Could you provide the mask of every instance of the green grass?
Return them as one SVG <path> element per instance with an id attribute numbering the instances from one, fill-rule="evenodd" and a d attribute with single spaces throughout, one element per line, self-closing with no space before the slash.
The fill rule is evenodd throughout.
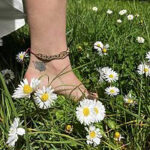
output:
<path id="1" fill-rule="evenodd" d="M 7 86 L 0 73 L 0 149 L 3 150 L 9 149 L 6 144 L 9 128 L 15 116 L 19 116 L 24 121 L 23 125 L 27 132 L 25 136 L 19 139 L 15 148 L 15 150 L 75 150 L 83 149 L 94 150 L 112 150 L 110 149 L 119 150 L 125 149 L 132 150 L 146 150 L 150 149 L 150 86 L 150 78 L 138 75 L 137 71 L 137 67 L 141 62 L 145 60 L 145 55 L 150 49 L 150 2 L 144 1 L 98 0 L 68 0 L 67 19 L 67 40 L 71 52 L 70 56 L 72 65 L 76 74 L 78 77 L 90 91 L 97 92 L 100 98 L 99 99 L 104 105 L 106 109 L 106 117 L 101 123 L 97 123 L 96 126 L 100 129 L 103 136 L 101 143 L 98 147 L 93 147 L 86 144 L 86 133 L 83 126 L 76 120 L 75 111 L 77 104 L 61 96 L 60 95 L 55 105 L 48 110 L 37 110 L 31 100 L 22 99 L 12 100 L 11 95 L 19 83 L 22 79 L 27 67 L 27 62 L 23 66 L 17 63 L 15 59 L 16 54 L 30 46 L 29 32 L 27 25 L 19 30 L 4 38 L 4 46 L 0 50 L 0 57 L 1 61 L 0 70 L 8 68 L 15 72 L 15 78 L 13 82 Z M 113 68 L 119 75 L 119 80 L 114 85 L 120 89 L 120 94 L 114 98 L 107 96 L 104 92 L 105 88 L 110 84 L 106 83 L 101 84 L 98 82 L 99 78 L 99 74 L 96 69 L 99 67 L 104 67 L 106 66 Z M 101 58 L 94 49 L 93 51 L 93 44 L 99 40 L 105 43 L 109 43 L 110 47 L 108 55 Z M 133 106 L 124 105 L 123 98 L 129 91 L 133 93 L 137 100 L 137 105 Z M 132 21 L 128 21 L 125 16 L 119 16 L 118 13 L 121 9 L 127 9 L 129 14 L 134 14 L 139 13 L 140 17 L 136 18 Z M 124 138 L 119 142 L 114 141 L 114 135 L 115 131 L 119 131 Z M 73 133 L 69 134 L 65 133 L 65 126 L 68 124 L 73 124 Z M 138 44 L 136 40 L 137 35 L 145 38 L 145 44 Z M 109 9 L 113 10 L 113 14 L 108 16 L 105 12 Z M 94 12 L 90 9 L 94 6 L 98 6 L 98 12 Z M 122 24 L 117 24 L 116 21 L 119 18 L 123 20 Z"/>

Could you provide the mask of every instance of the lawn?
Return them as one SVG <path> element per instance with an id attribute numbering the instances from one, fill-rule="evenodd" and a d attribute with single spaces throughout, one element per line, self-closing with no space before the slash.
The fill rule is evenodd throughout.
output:
<path id="1" fill-rule="evenodd" d="M 87 144 L 87 137 L 88 133 L 85 128 L 89 125 L 81 123 L 76 115 L 76 109 L 81 104 L 73 101 L 63 96 L 59 95 L 54 105 L 49 108 L 44 110 L 37 107 L 32 98 L 22 98 L 16 99 L 12 98 L 13 93 L 22 80 L 28 65 L 29 58 L 25 59 L 24 63 L 17 63 L 16 56 L 19 52 L 24 51 L 30 46 L 29 30 L 27 25 L 15 32 L 3 38 L 3 47 L 0 47 L 0 57 L 1 61 L 0 70 L 10 69 L 15 73 L 15 77 L 8 85 L 6 82 L 6 76 L 0 75 L 0 150 L 5 150 L 9 149 L 22 150 L 84 150 L 148 150 L 150 149 L 150 65 L 146 59 L 146 55 L 150 50 L 150 2 L 146 1 L 108 0 L 68 0 L 67 17 L 67 39 L 70 50 L 70 57 L 73 69 L 75 73 L 84 84 L 88 90 L 98 93 L 100 102 L 104 105 L 106 113 L 105 117 L 92 125 L 99 130 L 101 136 L 101 141 L 96 147 L 92 144 Z M 15 117 L 19 117 L 22 122 L 21 127 L 25 129 L 25 134 L 19 137 L 14 148 L 11 148 L 6 144 L 10 127 L 13 122 Z M 118 74 L 118 78 L 113 82 L 108 82 L 103 77 L 103 82 L 100 81 L 100 72 L 103 67 L 109 67 Z M 109 44 L 109 49 L 100 54 L 100 49 L 94 48 L 94 42 L 101 41 L 104 45 Z M 115 87 L 119 89 L 119 93 L 113 96 L 109 95 L 105 90 L 110 86 Z M 144 62 L 148 67 L 149 71 L 145 69 L 143 74 L 138 73 L 138 66 Z M 119 15 L 119 10 L 127 10 L 127 14 Z M 113 12 L 109 14 L 107 12 L 109 8 Z M 137 37 L 142 37 L 143 39 L 138 40 Z M 97 11 L 92 9 L 97 6 Z M 121 23 L 116 21 L 121 18 Z M 128 97 L 128 101 L 124 100 Z"/>

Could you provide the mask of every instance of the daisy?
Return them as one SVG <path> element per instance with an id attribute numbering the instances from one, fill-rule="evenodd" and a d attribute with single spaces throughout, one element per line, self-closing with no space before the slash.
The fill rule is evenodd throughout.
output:
<path id="1" fill-rule="evenodd" d="M 98 68 L 97 70 L 100 74 L 99 82 L 102 83 L 105 79 L 105 73 L 106 75 L 108 71 L 111 71 L 111 68 L 107 67 L 102 67 L 104 68 Z"/>
<path id="2" fill-rule="evenodd" d="M 101 68 L 101 67 L 96 70 L 98 71 L 100 75 L 99 80 L 100 83 L 104 82 L 105 78 L 105 74 L 110 70 L 112 70 L 108 67 L 105 67 Z"/>
<path id="3" fill-rule="evenodd" d="M 30 84 L 29 83 L 27 79 L 22 79 L 24 80 L 20 82 L 20 86 L 19 84 L 18 87 L 14 92 L 13 96 L 11 97 L 16 98 L 30 98 L 32 92 L 34 92 L 38 87 L 40 83 L 40 80 L 33 78 L 32 77 Z"/>
<path id="4" fill-rule="evenodd" d="M 112 10 L 108 9 L 107 12 L 107 14 L 112 14 L 114 12 Z"/>
<path id="5" fill-rule="evenodd" d="M 100 83 L 104 82 L 104 74 L 102 70 L 102 68 L 100 68 L 96 70 L 98 71 L 100 75 L 99 80 Z"/>
<path id="6" fill-rule="evenodd" d="M 71 134 L 73 130 L 73 126 L 71 125 L 67 125 L 65 128 L 65 132 L 70 134 L 70 132 Z"/>
<path id="7" fill-rule="evenodd" d="M 130 92 L 129 94 L 124 97 L 124 101 L 126 104 L 133 105 L 135 104 L 134 97 L 133 98 Z"/>
<path id="8" fill-rule="evenodd" d="M 119 15 L 123 15 L 127 13 L 127 10 L 121 10 L 119 13 Z"/>
<path id="9" fill-rule="evenodd" d="M 113 69 L 110 68 L 108 67 L 103 67 L 102 70 L 104 74 L 106 74 Z"/>
<path id="10" fill-rule="evenodd" d="M 17 142 L 18 138 L 18 135 L 23 136 L 25 134 L 25 130 L 24 129 L 19 127 L 20 125 L 21 127 L 20 119 L 19 118 L 15 118 L 11 126 L 9 131 L 8 138 L 7 142 L 8 146 L 14 147 L 16 142 Z"/>
<path id="11" fill-rule="evenodd" d="M 98 8 L 97 7 L 93 7 L 92 10 L 96 12 L 98 11 Z"/>
<path id="12" fill-rule="evenodd" d="M 138 68 L 137 72 L 141 75 L 145 74 L 147 76 L 145 77 L 150 76 L 150 66 L 145 63 L 141 63 L 138 67 Z"/>
<path id="13" fill-rule="evenodd" d="M 139 42 L 137 43 L 142 43 L 140 44 L 144 43 L 145 39 L 142 37 L 138 37 L 135 39 Z"/>
<path id="14" fill-rule="evenodd" d="M 95 122 L 99 122 L 103 120 L 105 116 L 105 108 L 103 104 L 99 101 L 93 100 L 92 103 L 94 104 L 92 104 L 94 115 L 95 117 L 93 118 L 95 118 L 94 121 Z"/>
<path id="15" fill-rule="evenodd" d="M 90 125 L 88 129 L 87 127 L 85 128 L 88 133 L 87 137 L 86 135 L 87 140 L 87 144 L 93 144 L 93 146 L 96 146 L 100 144 L 102 135 L 101 136 L 100 129 L 95 127 L 96 126 Z"/>
<path id="16" fill-rule="evenodd" d="M 76 108 L 76 114 L 77 118 L 80 122 L 81 124 L 88 125 L 92 123 L 93 121 L 94 123 L 94 114 L 92 108 L 91 101 L 93 100 L 86 99 L 82 99 L 84 100 L 80 101 L 80 105 Z"/>
<path id="17" fill-rule="evenodd" d="M 149 63 L 150 61 L 150 50 L 146 55 L 146 57 L 148 60 Z"/>
<path id="18" fill-rule="evenodd" d="M 55 90 L 50 87 L 45 87 L 45 85 L 42 89 L 38 89 L 35 93 L 34 95 L 35 95 L 34 99 L 36 104 L 40 107 L 39 108 L 43 109 L 47 109 L 51 107 L 56 99 L 57 99 L 57 95 L 54 93 L 52 92 Z"/>
<path id="19" fill-rule="evenodd" d="M 114 140 L 117 141 L 119 141 L 124 138 L 124 136 L 123 138 L 119 132 L 115 132 L 114 136 Z"/>
<path id="20" fill-rule="evenodd" d="M 107 55 L 108 50 L 109 46 L 109 44 L 106 44 L 106 45 L 101 48 L 102 49 L 97 49 L 100 56 Z"/>
<path id="21" fill-rule="evenodd" d="M 110 95 L 111 96 L 115 96 L 119 94 L 119 89 L 115 87 L 110 87 L 112 86 L 108 87 L 105 89 L 106 94 Z"/>
<path id="22" fill-rule="evenodd" d="M 105 74 L 104 77 L 105 75 L 105 80 L 109 82 L 113 82 L 118 80 L 118 74 L 114 71 L 109 69 Z"/>
<path id="23" fill-rule="evenodd" d="M 117 23 L 122 23 L 122 21 L 123 20 L 119 19 L 118 18 Z"/>
<path id="24" fill-rule="evenodd" d="M 24 58 L 29 56 L 28 55 L 27 53 L 22 51 L 23 52 L 18 53 L 16 56 L 16 60 L 19 62 L 23 62 Z"/>
<path id="25" fill-rule="evenodd" d="M 1 72 L 3 76 L 3 77 L 5 80 L 6 84 L 7 84 L 13 80 L 15 78 L 14 73 L 15 72 L 13 72 L 9 69 L 4 69 L 6 70 L 2 70 Z"/>
<path id="26" fill-rule="evenodd" d="M 131 14 L 127 16 L 128 20 L 133 20 L 134 16 Z"/>
<path id="27" fill-rule="evenodd" d="M 94 49 L 100 49 L 101 50 L 104 46 L 102 42 L 100 41 L 98 41 L 94 43 Z"/>

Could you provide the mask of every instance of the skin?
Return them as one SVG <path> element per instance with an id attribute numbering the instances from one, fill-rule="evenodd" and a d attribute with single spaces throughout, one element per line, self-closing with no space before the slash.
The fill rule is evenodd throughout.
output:
<path id="1" fill-rule="evenodd" d="M 45 63 L 39 61 L 35 61 L 35 63 L 33 60 L 34 65 L 35 69 L 41 72 L 44 71 L 46 71 L 46 67 Z"/>
<path id="2" fill-rule="evenodd" d="M 31 50 L 36 54 L 41 53 L 41 54 L 50 56 L 55 55 L 67 50 L 66 33 L 66 7 L 67 1 L 65 0 L 27 0 L 25 1 L 27 16 L 28 24 L 29 24 L 31 43 Z M 83 84 L 79 80 L 73 72 L 72 69 L 70 61 L 69 56 L 68 56 L 63 59 L 53 60 L 49 62 L 45 63 L 41 61 L 36 57 L 32 54 L 31 54 L 30 58 L 30 62 L 26 73 L 25 76 L 29 81 L 30 82 L 33 77 L 37 78 L 42 76 L 41 81 L 42 79 L 41 86 L 47 86 L 50 82 L 53 89 L 54 88 L 55 92 L 59 94 L 68 95 L 70 95 L 77 100 L 78 99 L 84 94 L 86 96 L 89 94 L 87 90 Z M 62 72 L 68 72 L 64 74 L 56 78 L 57 77 L 56 76 Z M 53 81 L 54 77 L 56 79 Z"/>

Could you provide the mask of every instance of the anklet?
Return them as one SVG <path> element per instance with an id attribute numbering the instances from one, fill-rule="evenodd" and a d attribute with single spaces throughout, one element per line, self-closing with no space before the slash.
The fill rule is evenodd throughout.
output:
<path id="1" fill-rule="evenodd" d="M 28 48 L 26 51 L 26 54 L 29 50 L 30 52 L 30 53 L 37 57 L 38 59 L 45 62 L 49 62 L 55 59 L 63 59 L 69 55 L 69 48 L 66 49 L 68 50 L 60 52 L 59 54 L 53 55 L 50 56 L 46 55 L 40 53 L 36 54 L 30 49 L 32 48 Z"/>

